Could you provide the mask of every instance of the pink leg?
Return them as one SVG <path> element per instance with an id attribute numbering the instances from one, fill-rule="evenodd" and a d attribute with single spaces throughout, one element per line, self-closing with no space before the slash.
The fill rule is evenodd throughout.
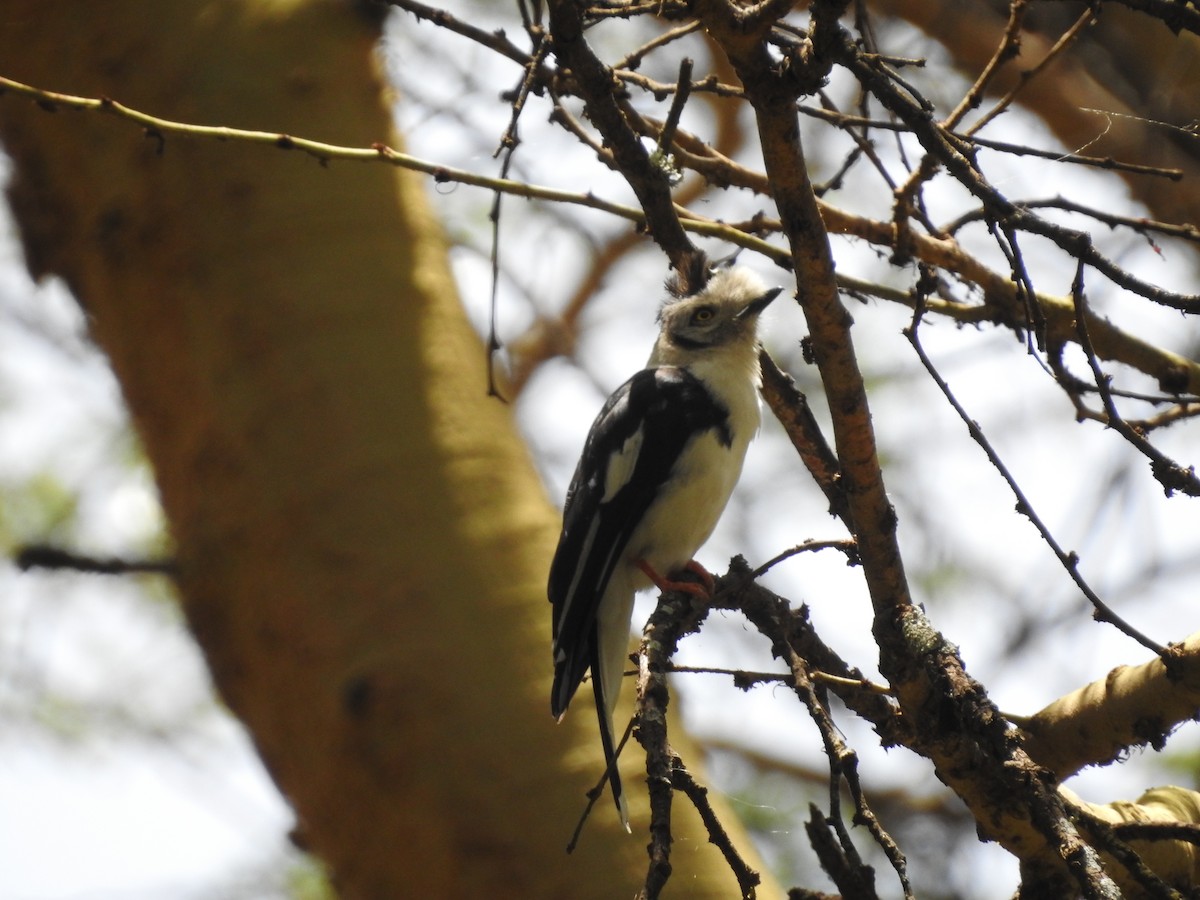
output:
<path id="1" fill-rule="evenodd" d="M 690 560 L 684 568 L 698 576 L 710 595 L 715 591 L 715 577 L 705 569 L 701 564 L 694 560 Z"/>
<path id="2" fill-rule="evenodd" d="M 710 599 L 715 582 L 711 574 L 696 562 L 691 561 L 684 567 L 700 577 L 704 584 L 698 584 L 687 581 L 677 581 L 662 577 L 643 559 L 638 559 L 635 564 L 652 582 L 661 592 L 680 591 L 686 592 L 705 600 Z"/>

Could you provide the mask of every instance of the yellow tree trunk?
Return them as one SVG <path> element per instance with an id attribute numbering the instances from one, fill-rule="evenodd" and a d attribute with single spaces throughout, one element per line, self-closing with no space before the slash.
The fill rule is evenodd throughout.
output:
<path id="1" fill-rule="evenodd" d="M 223 697 L 248 727 L 273 776 L 293 802 L 307 843 L 333 866 L 337 885 L 347 898 L 630 897 L 646 869 L 644 840 L 623 834 L 607 802 L 598 808 L 575 856 L 563 855 L 586 788 L 601 770 L 595 729 L 585 702 L 557 728 L 549 717 L 549 614 L 543 583 L 558 524 L 506 407 L 485 396 L 484 354 L 457 301 L 441 236 L 418 180 L 380 165 L 332 164 L 268 148 L 149 136 L 105 116 L 45 111 L 13 96 L 0 98 L 0 130 L 17 167 L 10 193 L 34 273 L 63 276 L 91 317 L 94 335 L 111 359 L 157 477 L 177 549 L 183 604 Z M 380 24 L 350 3 L 290 2 L 9 0 L 0 27 L 3 74 L 52 89 L 114 98 L 169 118 L 286 132 L 362 146 L 389 138 L 389 120 L 371 59 Z M 675 894 L 692 898 L 737 896 L 736 882 L 710 846 L 678 864 Z M 706 847 L 697 819 L 680 805 L 675 839 L 690 850 Z"/>

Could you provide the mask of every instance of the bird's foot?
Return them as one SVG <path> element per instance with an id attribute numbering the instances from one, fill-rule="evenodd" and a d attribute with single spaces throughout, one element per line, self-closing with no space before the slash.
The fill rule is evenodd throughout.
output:
<path id="1" fill-rule="evenodd" d="M 689 593 L 703 600 L 711 599 L 715 586 L 715 579 L 705 568 L 694 560 L 690 561 L 684 566 L 685 570 L 698 578 L 700 582 L 678 580 L 661 576 L 643 559 L 639 559 L 635 562 L 638 567 L 662 593 L 677 591 Z"/>
<path id="2" fill-rule="evenodd" d="M 714 593 L 716 585 L 715 577 L 699 563 L 695 560 L 691 560 L 683 567 L 701 580 L 701 582 L 710 596 Z"/>

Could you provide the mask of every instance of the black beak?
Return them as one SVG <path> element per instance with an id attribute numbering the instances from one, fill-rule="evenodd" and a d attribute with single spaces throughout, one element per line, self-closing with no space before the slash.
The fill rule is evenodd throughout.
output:
<path id="1" fill-rule="evenodd" d="M 758 316 L 783 290 L 780 286 L 769 290 L 759 297 L 750 302 L 738 315 L 739 318 Z"/>

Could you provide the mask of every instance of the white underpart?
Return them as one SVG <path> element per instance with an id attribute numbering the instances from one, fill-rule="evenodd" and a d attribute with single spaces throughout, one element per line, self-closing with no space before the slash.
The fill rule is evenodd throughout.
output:
<path id="1" fill-rule="evenodd" d="M 740 475 L 747 447 L 760 424 L 758 401 L 751 382 L 747 378 L 743 387 L 747 395 L 734 404 L 728 404 L 733 441 L 730 446 L 724 445 L 720 431 L 709 430 L 691 439 L 651 508 L 630 537 L 624 560 L 633 567 L 642 558 L 661 576 L 666 577 L 684 567 L 711 535 L 730 497 Z M 635 584 L 639 588 L 650 587 L 650 581 L 636 568 Z"/>
<path id="2" fill-rule="evenodd" d="M 700 353 L 686 353 L 659 339 L 647 365 L 680 365 L 701 381 L 717 401 L 729 412 L 728 428 L 733 437 L 730 447 L 722 443 L 720 430 L 711 430 L 694 437 L 683 450 L 668 482 L 628 542 L 626 560 L 644 559 L 663 578 L 683 567 L 711 535 L 739 478 L 748 446 L 761 424 L 758 388 L 761 381 L 757 340 L 741 341 L 710 348 Z M 734 282 L 747 298 L 766 292 L 757 275 L 741 268 L 719 273 Z M 643 575 L 636 582 L 641 589 L 651 584 Z"/>

